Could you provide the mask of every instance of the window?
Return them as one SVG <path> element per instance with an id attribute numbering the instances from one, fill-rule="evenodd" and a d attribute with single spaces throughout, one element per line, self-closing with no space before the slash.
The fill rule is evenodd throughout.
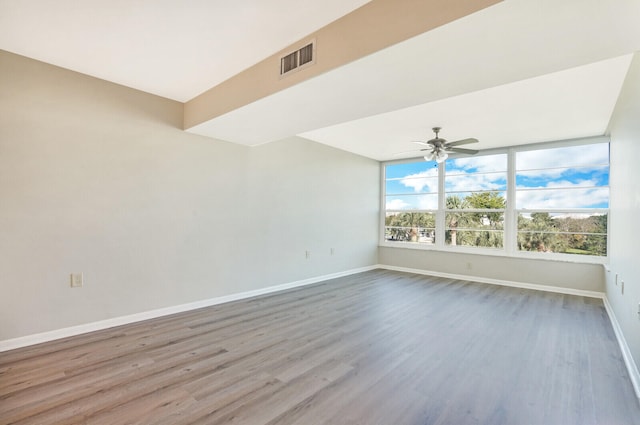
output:
<path id="1" fill-rule="evenodd" d="M 447 160 L 445 164 L 445 241 L 447 245 L 455 246 L 460 245 L 467 246 L 500 248 L 504 247 L 504 218 L 506 203 L 507 177 L 507 154 L 496 154 Z"/>
<path id="2" fill-rule="evenodd" d="M 385 233 L 385 240 L 391 242 L 417 242 L 427 244 L 435 244 L 436 213 L 438 209 L 438 170 L 434 161 L 426 162 L 422 161 L 402 164 L 397 166 L 387 166 L 385 190 L 386 198 Z"/>
<path id="3" fill-rule="evenodd" d="M 383 244 L 389 246 L 406 246 L 453 250 L 473 250 L 502 253 L 506 255 L 531 255 L 561 258 L 577 255 L 595 260 L 606 256 L 609 198 L 609 142 L 602 137 L 580 141 L 550 143 L 497 150 L 468 157 L 451 158 L 441 164 L 419 160 L 384 163 L 384 193 L 385 207 Z"/>
<path id="4" fill-rule="evenodd" d="M 601 143 L 584 146 L 575 146 L 519 152 L 516 153 L 516 200 L 517 222 L 517 246 L 519 251 L 531 251 L 603 256 L 607 256 L 607 222 L 609 202 L 609 143 Z"/>

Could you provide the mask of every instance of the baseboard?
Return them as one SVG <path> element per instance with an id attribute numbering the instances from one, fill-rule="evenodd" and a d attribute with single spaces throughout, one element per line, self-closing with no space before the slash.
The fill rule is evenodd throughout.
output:
<path id="1" fill-rule="evenodd" d="M 133 323 L 155 318 L 225 303 L 304 286 L 379 268 L 378 266 L 369 266 L 297 281 L 239 293 L 158 309 L 89 323 L 31 335 L 0 341 L 0 352 L 51 341 L 59 339 Z"/>
<path id="2" fill-rule="evenodd" d="M 440 277 L 459 280 L 466 280 L 483 283 L 505 286 L 542 291 L 581 296 L 604 299 L 605 294 L 602 292 L 592 291 L 569 288 L 551 286 L 536 284 L 502 280 L 466 275 L 453 274 L 419 269 L 382 265 L 378 265 L 378 268 L 396 271 L 418 274 Z"/>
<path id="3" fill-rule="evenodd" d="M 636 364 L 633 358 L 630 350 L 618 321 L 612 307 L 609 302 L 608 298 L 605 296 L 603 299 L 605 307 L 610 319 L 615 334 L 622 353 L 623 358 L 629 374 L 636 396 L 640 403 L 640 373 Z"/>

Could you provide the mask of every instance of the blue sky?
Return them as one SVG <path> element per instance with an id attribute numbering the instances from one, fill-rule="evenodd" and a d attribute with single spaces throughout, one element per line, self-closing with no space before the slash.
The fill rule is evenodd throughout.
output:
<path id="1" fill-rule="evenodd" d="M 586 208 L 608 208 L 609 185 L 609 145 L 605 143 L 551 149 L 517 152 L 516 157 L 516 209 L 563 209 Z M 437 168 L 434 162 L 419 161 L 405 164 L 393 164 L 386 167 L 387 209 L 437 209 Z M 473 190 L 492 190 L 505 194 L 507 177 L 507 154 L 476 156 L 447 160 L 445 186 L 447 193 L 464 196 Z"/>

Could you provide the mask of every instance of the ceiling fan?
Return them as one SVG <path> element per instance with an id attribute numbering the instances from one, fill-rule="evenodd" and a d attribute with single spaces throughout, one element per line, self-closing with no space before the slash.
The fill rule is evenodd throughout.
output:
<path id="1" fill-rule="evenodd" d="M 459 153 L 473 155 L 479 152 L 477 150 L 455 147 L 457 146 L 480 142 L 474 138 L 469 138 L 451 142 L 448 142 L 444 139 L 439 137 L 439 133 L 442 127 L 432 127 L 436 137 L 426 142 L 422 141 L 414 141 L 413 143 L 427 147 L 417 152 L 428 151 L 424 156 L 425 160 L 430 161 L 434 160 L 439 163 L 440 163 L 447 159 L 450 153 Z"/>

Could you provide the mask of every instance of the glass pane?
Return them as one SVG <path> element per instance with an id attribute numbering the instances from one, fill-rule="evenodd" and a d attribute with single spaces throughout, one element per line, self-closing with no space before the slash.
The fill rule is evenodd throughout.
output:
<path id="1" fill-rule="evenodd" d="M 501 173 L 479 174 L 475 174 L 455 175 L 451 176 L 447 174 L 445 182 L 445 189 L 447 193 L 454 192 L 483 191 L 506 191 L 507 185 L 507 176 L 506 172 L 499 172 Z"/>
<path id="2" fill-rule="evenodd" d="M 518 250 L 525 251 L 550 252 L 587 255 L 606 256 L 607 242 L 607 214 L 581 214 L 532 212 L 532 213 L 518 213 Z"/>
<path id="3" fill-rule="evenodd" d="M 446 235 L 445 242 L 449 245 L 459 245 L 489 247 L 503 247 L 504 212 L 477 212 L 471 213 L 449 212 L 445 215 Z"/>
<path id="4" fill-rule="evenodd" d="M 490 248 L 503 248 L 504 244 L 504 232 L 500 230 L 477 231 L 459 230 L 447 230 L 445 237 L 446 244 L 452 246 L 466 246 Z"/>
<path id="5" fill-rule="evenodd" d="M 552 189 L 530 190 L 518 190 L 516 193 L 516 207 L 519 209 L 567 209 L 590 208 L 608 208 L 609 204 L 609 187 L 598 187 L 585 189 L 580 188 L 572 189 Z"/>
<path id="6" fill-rule="evenodd" d="M 494 155 L 489 155 L 471 156 L 454 159 L 450 159 L 445 162 L 446 174 L 460 174 L 483 173 L 489 173 L 502 172 L 507 170 L 507 154 L 496 154 Z M 466 146 L 461 146 L 459 147 L 463 148 Z"/>
<path id="7" fill-rule="evenodd" d="M 386 180 L 386 186 L 385 190 L 387 195 L 396 194 L 427 193 L 432 193 L 437 194 L 438 190 L 438 179 L 437 175 L 433 177 L 429 176 L 410 176 L 399 179 L 390 179 Z"/>
<path id="8" fill-rule="evenodd" d="M 554 169 L 540 170 L 518 171 L 516 175 L 516 189 L 535 188 L 541 188 L 548 187 L 552 182 L 554 188 L 559 187 L 564 187 L 569 188 L 583 186 L 609 186 L 609 166 L 599 166 L 597 167 L 559 168 Z"/>
<path id="9" fill-rule="evenodd" d="M 402 179 L 411 176 L 421 175 L 428 176 L 437 176 L 438 170 L 437 164 L 434 160 L 429 162 L 423 161 L 418 161 L 414 162 L 397 164 L 389 164 L 385 165 L 385 177 L 387 180 L 392 179 Z"/>
<path id="10" fill-rule="evenodd" d="M 385 186 L 386 195 L 436 194 L 438 193 L 438 169 L 435 162 L 418 161 L 409 163 L 385 165 L 385 172 L 386 177 Z M 404 208 L 394 208 L 392 209 L 421 208 L 420 206 L 412 206 L 420 203 L 415 200 L 408 202 L 406 198 L 403 203 L 411 206 Z M 402 200 L 398 200 L 390 205 L 395 205 Z M 432 208 L 437 208 L 437 204 Z"/>
<path id="11" fill-rule="evenodd" d="M 392 195 L 386 197 L 386 210 L 436 210 L 438 207 L 438 194 L 419 194 L 417 195 Z"/>
<path id="12" fill-rule="evenodd" d="M 560 168 L 566 168 L 575 166 L 594 165 L 609 165 L 609 143 L 596 144 L 565 147 L 519 152 L 516 153 L 516 170 L 530 170 Z"/>
<path id="13" fill-rule="evenodd" d="M 403 212 L 401 213 L 387 213 L 385 219 L 385 240 L 393 242 L 412 242 L 428 244 L 433 244 L 435 241 L 435 213 L 425 213 Z"/>
<path id="14" fill-rule="evenodd" d="M 448 194 L 445 201 L 447 209 L 504 209 L 506 206 L 506 192 L 463 192 L 449 195 Z"/>
<path id="15" fill-rule="evenodd" d="M 447 194 L 445 200 L 447 209 L 504 209 L 506 204 L 507 174 L 507 154 L 497 154 L 448 160 L 446 164 L 445 187 Z"/>

